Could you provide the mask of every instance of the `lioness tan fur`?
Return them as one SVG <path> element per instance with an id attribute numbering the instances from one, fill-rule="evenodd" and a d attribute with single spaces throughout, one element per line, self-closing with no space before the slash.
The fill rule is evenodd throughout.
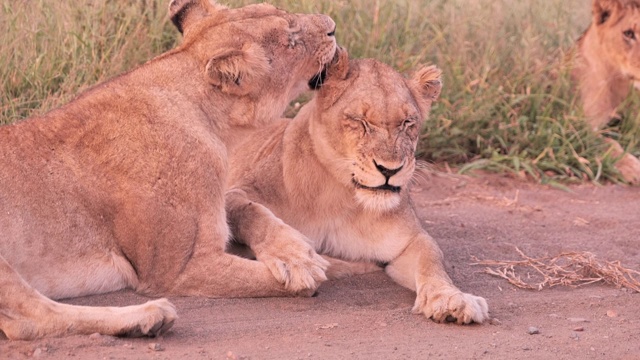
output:
<path id="1" fill-rule="evenodd" d="M 439 322 L 454 321 L 458 323 L 483 322 L 489 317 L 486 299 L 461 292 L 452 282 L 445 270 L 441 251 L 436 243 L 422 228 L 411 203 L 408 190 L 416 165 L 414 154 L 423 121 L 441 90 L 440 70 L 433 66 L 421 67 L 408 81 L 389 67 L 374 60 L 349 60 L 345 52 L 340 52 L 339 64 L 332 66 L 324 84 L 312 101 L 304 106 L 294 120 L 283 120 L 249 136 L 231 155 L 231 187 L 227 195 L 227 210 L 236 241 L 248 245 L 258 259 L 266 263 L 274 274 L 291 282 L 304 281 L 308 276 L 300 265 L 306 257 L 309 243 L 318 253 L 344 260 L 384 263 L 387 274 L 399 284 L 417 292 L 414 310 Z M 327 272 L 332 272 L 333 261 Z"/>
<path id="2" fill-rule="evenodd" d="M 164 299 L 126 308 L 91 308 L 59 304 L 48 298 L 66 298 L 130 288 L 147 295 L 198 295 L 212 297 L 251 297 L 311 294 L 324 276 L 325 261 L 313 253 L 308 260 L 317 275 L 308 288 L 292 290 L 276 280 L 264 264 L 224 253 L 229 234 L 224 205 L 225 186 L 228 178 L 227 151 L 241 133 L 281 115 L 289 101 L 300 93 L 335 55 L 334 21 L 323 15 L 290 14 L 265 4 L 229 9 L 206 0 L 173 0 L 170 5 L 171 18 L 184 35 L 183 44 L 134 70 L 89 89 L 67 105 L 43 115 L 0 128 L 0 312 L 0 330 L 13 340 L 98 332 L 111 335 L 156 335 L 168 329 L 177 317 L 173 305 Z"/>
<path id="3" fill-rule="evenodd" d="M 574 74 L 577 81 L 585 114 L 594 130 L 599 130 L 613 118 L 617 118 L 616 109 L 627 97 L 633 85 L 640 85 L 640 0 L 592 0 L 592 23 L 577 43 L 578 53 Z M 615 140 L 607 139 L 611 146 L 612 155 L 621 159 L 615 165 L 626 180 L 632 183 L 640 183 L 640 161 L 632 155 L 625 152 Z"/>

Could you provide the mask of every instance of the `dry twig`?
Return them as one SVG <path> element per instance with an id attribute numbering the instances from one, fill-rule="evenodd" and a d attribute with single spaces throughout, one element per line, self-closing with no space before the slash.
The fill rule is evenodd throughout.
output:
<path id="1" fill-rule="evenodd" d="M 485 272 L 491 275 L 501 277 L 518 288 L 541 290 L 546 287 L 553 287 L 559 285 L 574 287 L 600 282 L 630 289 L 640 293 L 640 272 L 623 267 L 619 261 L 598 261 L 593 253 L 585 252 L 566 252 L 554 257 L 531 258 L 516 247 L 517 251 L 523 260 L 515 261 L 480 260 L 476 257 L 472 256 L 473 261 L 472 265 L 486 265 Z M 518 271 L 515 269 L 527 269 L 535 273 L 528 272 L 523 280 L 522 270 Z"/>

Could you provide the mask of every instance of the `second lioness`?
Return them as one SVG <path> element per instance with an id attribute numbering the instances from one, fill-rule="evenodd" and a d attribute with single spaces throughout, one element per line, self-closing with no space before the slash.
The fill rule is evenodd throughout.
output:
<path id="1" fill-rule="evenodd" d="M 305 251 L 306 242 L 310 242 L 319 253 L 351 261 L 374 261 L 388 264 L 384 271 L 398 283 L 417 292 L 414 311 L 440 322 L 454 320 L 459 323 L 482 322 L 488 318 L 488 307 L 485 299 L 461 291 L 454 285 L 444 269 L 442 253 L 435 241 L 423 230 L 411 204 L 407 188 L 415 169 L 415 152 L 421 124 L 441 90 L 440 70 L 433 66 L 420 68 L 409 81 L 390 68 L 374 60 L 348 60 L 346 53 L 342 52 L 337 66 L 331 69 L 323 86 L 312 101 L 303 107 L 294 121 L 284 120 L 250 136 L 230 157 L 232 190 L 227 193 L 227 210 L 234 236 L 253 250 L 258 260 L 265 262 L 277 277 L 287 282 L 304 282 L 308 276 L 300 265 L 308 255 Z"/>

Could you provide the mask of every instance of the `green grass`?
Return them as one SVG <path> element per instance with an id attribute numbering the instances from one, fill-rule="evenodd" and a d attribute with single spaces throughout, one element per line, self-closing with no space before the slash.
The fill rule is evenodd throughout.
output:
<path id="1" fill-rule="evenodd" d="M 586 129 L 569 76 L 569 57 L 573 43 L 590 22 L 590 4 L 582 0 L 402 0 L 272 0 L 273 4 L 291 11 L 327 13 L 337 22 L 337 40 L 355 57 L 373 57 L 385 62 L 406 74 L 422 63 L 434 63 L 443 69 L 445 84 L 441 99 L 435 106 L 424 130 L 418 152 L 421 158 L 437 163 L 455 165 L 463 171 L 479 169 L 512 173 L 546 183 L 619 181 L 602 140 Z M 0 29 L 4 37 L 0 44 L 1 122 L 9 122 L 50 109 L 71 99 L 79 90 L 126 70 L 174 46 L 179 36 L 166 17 L 167 1 L 149 0 L 102 2 L 84 0 L 68 5 L 54 0 L 3 1 L 0 10 Z M 621 108 L 626 122 L 612 131 L 633 154 L 640 154 L 638 116 L 640 100 L 635 93 Z M 233 7 L 256 2 L 249 0 L 222 1 Z"/>

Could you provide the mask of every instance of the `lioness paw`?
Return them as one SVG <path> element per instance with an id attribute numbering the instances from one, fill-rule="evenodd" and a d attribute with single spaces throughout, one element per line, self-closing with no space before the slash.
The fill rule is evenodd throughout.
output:
<path id="1" fill-rule="evenodd" d="M 425 296 L 418 295 L 413 310 L 414 313 L 421 313 L 439 323 L 446 322 L 455 322 L 459 324 L 481 323 L 489 318 L 488 311 L 488 304 L 484 298 L 465 293 L 455 288 L 452 288 Z"/>
<path id="2" fill-rule="evenodd" d="M 322 282 L 327 280 L 325 272 L 329 263 L 319 255 L 305 242 L 289 238 L 284 244 L 279 241 L 275 241 L 267 247 L 263 247 L 260 251 L 256 251 L 256 258 L 267 266 L 278 281 L 284 284 L 286 289 L 297 295 L 304 296 L 308 296 L 312 295 Z"/>
<path id="3" fill-rule="evenodd" d="M 615 166 L 622 176 L 624 180 L 631 184 L 636 185 L 640 184 L 640 160 L 631 154 L 625 153 L 621 159 L 616 162 Z"/>
<path id="4" fill-rule="evenodd" d="M 119 335 L 130 337 L 140 337 L 144 336 L 155 337 L 164 333 L 172 327 L 178 316 L 174 305 L 165 298 L 144 303 L 130 315 L 130 322 Z"/>

